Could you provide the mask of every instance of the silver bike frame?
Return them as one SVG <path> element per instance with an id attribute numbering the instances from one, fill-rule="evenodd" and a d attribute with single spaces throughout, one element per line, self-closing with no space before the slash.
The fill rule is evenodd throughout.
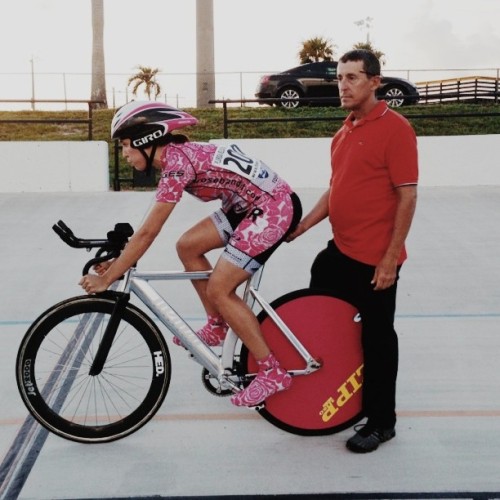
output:
<path id="1" fill-rule="evenodd" d="M 195 332 L 174 309 L 153 287 L 149 282 L 156 281 L 198 280 L 210 278 L 211 271 L 192 272 L 177 271 L 140 272 L 135 268 L 131 268 L 125 275 L 117 291 L 135 294 L 165 326 L 172 334 L 176 336 L 187 349 L 192 357 L 212 375 L 216 378 L 222 386 L 237 389 L 237 380 L 231 376 L 236 347 L 239 340 L 236 334 L 230 328 L 222 347 L 222 354 L 218 355 L 197 336 Z M 288 371 L 293 375 L 306 375 L 320 368 L 320 363 L 314 359 L 303 345 L 264 298 L 258 293 L 264 265 L 246 282 L 243 294 L 243 299 L 252 309 L 256 301 L 278 327 L 304 360 L 306 365 L 305 369 Z"/>

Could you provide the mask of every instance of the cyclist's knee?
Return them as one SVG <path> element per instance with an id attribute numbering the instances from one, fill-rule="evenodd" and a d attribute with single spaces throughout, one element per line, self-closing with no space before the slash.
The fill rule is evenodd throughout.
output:
<path id="1" fill-rule="evenodd" d="M 176 244 L 176 250 L 179 257 L 183 263 L 184 263 L 193 259 L 197 259 L 203 256 L 209 251 L 223 246 L 223 244 L 218 233 L 210 220 L 206 220 L 201 222 L 181 235 Z"/>
<path id="2" fill-rule="evenodd" d="M 184 264 L 195 258 L 201 257 L 205 252 L 204 247 L 203 249 L 199 237 L 189 231 L 187 231 L 180 237 L 176 243 L 176 250 L 178 255 L 180 259 Z"/>
<path id="3" fill-rule="evenodd" d="M 192 246 L 190 246 L 189 242 L 190 238 L 189 237 L 185 232 L 179 239 L 176 243 L 176 250 L 178 255 L 182 262 L 188 257 L 189 253 L 192 249 Z"/>
<path id="4" fill-rule="evenodd" d="M 206 290 L 207 297 L 212 304 L 216 305 L 222 301 L 223 301 L 225 296 L 227 296 L 227 291 L 221 282 L 217 278 L 217 276 L 213 275 L 208 279 Z"/>
<path id="5" fill-rule="evenodd" d="M 209 279 L 207 283 L 206 293 L 209 300 L 214 306 L 219 307 L 225 303 L 230 297 L 234 292 L 233 288 L 224 277 L 214 273 Z"/>

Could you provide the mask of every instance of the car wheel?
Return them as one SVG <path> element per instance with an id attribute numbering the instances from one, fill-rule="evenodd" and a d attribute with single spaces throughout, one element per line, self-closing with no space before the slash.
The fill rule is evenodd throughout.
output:
<path id="1" fill-rule="evenodd" d="M 404 105 L 405 101 L 404 96 L 406 95 L 405 91 L 401 87 L 393 85 L 388 85 L 384 90 L 382 94 L 386 101 L 389 106 L 394 107 L 400 107 Z"/>
<path id="2" fill-rule="evenodd" d="M 289 108 L 295 108 L 300 106 L 300 102 L 296 100 L 302 97 L 301 93 L 296 89 L 292 87 L 285 87 L 279 91 L 278 96 L 279 98 L 284 99 L 278 104 L 282 107 Z"/>

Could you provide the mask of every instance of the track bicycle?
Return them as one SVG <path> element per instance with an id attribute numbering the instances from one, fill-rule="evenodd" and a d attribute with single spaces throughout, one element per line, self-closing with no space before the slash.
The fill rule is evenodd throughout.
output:
<path id="1" fill-rule="evenodd" d="M 76 296 L 55 304 L 40 315 L 29 328 L 20 345 L 16 362 L 16 381 L 23 401 L 34 418 L 52 433 L 70 440 L 86 443 L 108 442 L 128 436 L 146 424 L 160 408 L 168 391 L 172 368 L 168 345 L 155 320 L 130 301 L 131 294 L 135 295 L 171 333 L 179 338 L 191 358 L 202 367 L 202 383 L 213 395 L 226 396 L 247 386 L 256 375 L 257 363 L 231 328 L 221 348 L 208 347 L 189 325 L 155 289 L 150 282 L 208 279 L 211 271 L 197 272 L 177 271 L 139 272 L 135 265 L 121 277 L 115 289 L 93 295 Z M 243 285 L 243 298 L 253 308 L 259 308 L 257 315 L 264 338 L 284 368 L 294 377 L 291 389 L 277 393 L 255 408 L 261 416 L 280 429 L 299 435 L 321 435 L 335 433 L 352 425 L 361 419 L 362 368 L 363 364 L 360 343 L 361 330 L 360 317 L 354 306 L 329 293 L 310 289 L 295 290 L 269 303 L 259 293 L 262 268 Z M 53 228 L 65 243 L 75 248 L 97 249 L 96 255 L 85 264 L 82 274 L 87 274 L 94 264 L 118 257 L 134 231 L 129 224 L 117 224 L 105 239 L 80 239 L 60 220 Z"/>

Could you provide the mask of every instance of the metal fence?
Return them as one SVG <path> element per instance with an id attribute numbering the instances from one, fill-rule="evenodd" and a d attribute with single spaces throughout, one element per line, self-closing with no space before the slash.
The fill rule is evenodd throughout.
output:
<path id="1" fill-rule="evenodd" d="M 420 95 L 420 104 L 429 103 L 471 102 L 476 103 L 488 101 L 492 101 L 496 103 L 500 102 L 500 79 L 491 77 L 478 77 L 468 77 L 425 82 L 419 83 L 417 87 Z"/>
<path id="2" fill-rule="evenodd" d="M 282 116 L 273 118 L 230 118 L 230 111 L 235 105 L 239 105 L 251 102 L 262 102 L 262 100 L 217 100 L 212 102 L 223 106 L 223 138 L 229 138 L 229 128 L 231 124 L 244 123 L 288 122 L 343 121 L 345 117 L 332 116 L 328 117 L 321 116 L 313 117 Z M 500 116 L 500 110 L 499 112 L 479 113 L 444 113 L 440 114 L 432 113 L 413 113 L 407 117 L 413 119 L 432 118 L 436 118 L 443 119 L 447 118 L 492 117 Z M 339 98 L 302 98 L 293 100 L 311 104 L 335 105 L 339 105 Z M 431 102 L 440 102 L 454 94 L 430 93 L 425 97 Z M 269 103 L 278 104 L 283 99 L 268 99 Z M 500 97 L 498 90 L 493 97 L 496 103 Z M 399 112 L 404 115 L 404 111 L 399 107 Z"/>
<path id="3" fill-rule="evenodd" d="M 88 133 L 88 139 L 89 141 L 93 139 L 93 120 L 92 111 L 94 105 L 103 103 L 102 101 L 94 100 L 43 100 L 25 99 L 27 100 L 2 99 L 0 103 L 29 103 L 32 105 L 39 103 L 78 104 L 86 104 L 88 111 L 88 117 L 85 119 L 59 118 L 61 119 L 50 118 L 34 119 L 30 118 L 18 119 L 0 119 L 0 123 L 38 123 L 43 124 L 54 123 L 73 123 L 86 125 Z"/>

